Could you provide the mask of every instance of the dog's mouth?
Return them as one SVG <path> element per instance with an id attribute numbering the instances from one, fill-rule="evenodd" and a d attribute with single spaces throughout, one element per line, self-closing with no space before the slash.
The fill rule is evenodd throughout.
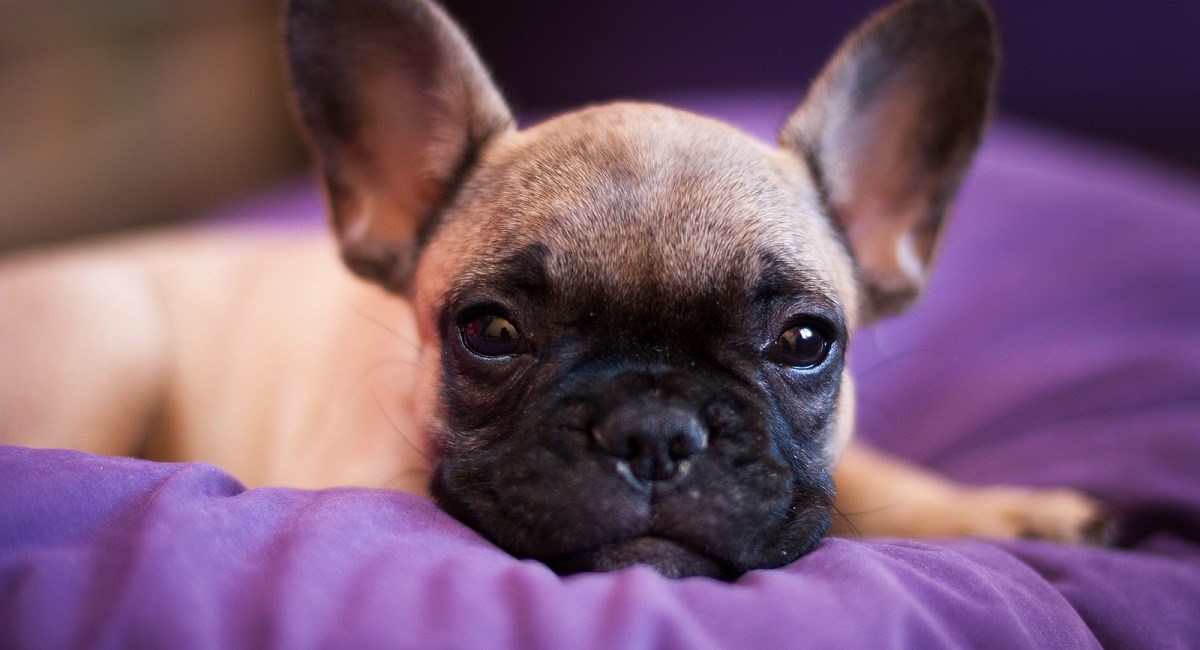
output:
<path id="1" fill-rule="evenodd" d="M 752 569 L 778 567 L 802 556 L 814 548 L 828 527 L 832 492 L 822 479 L 810 486 L 779 475 L 769 479 L 761 467 L 738 479 L 725 469 L 704 462 L 696 467 L 703 480 L 684 483 L 652 499 L 631 489 L 625 480 L 610 471 L 607 475 L 582 462 L 555 471 L 528 461 L 520 463 L 522 473 L 535 466 L 538 479 L 522 485 L 505 472 L 496 473 L 494 465 L 483 471 L 462 471 L 465 459 L 440 463 L 433 482 L 433 495 L 444 509 L 515 556 L 539 560 L 560 574 L 619 570 L 643 564 L 670 578 L 702 576 L 731 581 Z M 546 452 L 533 458 L 557 457 Z M 492 477 L 481 481 L 480 474 Z"/>
<path id="2" fill-rule="evenodd" d="M 742 573 L 723 561 L 680 540 L 653 534 L 645 534 L 584 552 L 544 559 L 545 563 L 559 573 L 566 574 L 588 571 L 615 571 L 639 564 L 650 566 L 664 576 L 671 578 L 702 576 L 731 580 Z"/>

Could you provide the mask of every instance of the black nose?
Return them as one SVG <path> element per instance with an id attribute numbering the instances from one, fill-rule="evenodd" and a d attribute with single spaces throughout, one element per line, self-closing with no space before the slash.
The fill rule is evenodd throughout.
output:
<path id="1" fill-rule="evenodd" d="M 596 441 L 605 452 L 629 463 L 629 468 L 635 477 L 644 481 L 664 481 L 674 476 L 681 461 L 703 450 L 707 442 L 707 430 L 697 415 L 679 407 L 647 404 L 637 404 L 619 408 L 610 414 L 594 431 Z"/>

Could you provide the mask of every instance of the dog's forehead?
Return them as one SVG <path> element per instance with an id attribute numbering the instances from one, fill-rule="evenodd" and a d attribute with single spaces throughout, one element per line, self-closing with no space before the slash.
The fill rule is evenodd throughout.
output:
<path id="1" fill-rule="evenodd" d="M 848 257 L 820 207 L 819 197 L 800 160 L 721 122 L 661 106 L 622 103 L 570 113 L 511 136 L 485 154 L 478 173 L 469 184 L 445 234 L 473 253 L 475 273 L 504 272 L 479 264 L 480 257 L 499 266 L 511 263 L 511 253 L 534 246 L 546 249 L 545 272 L 553 283 L 601 285 L 614 295 L 647 289 L 679 295 L 705 288 L 743 284 L 743 290 L 761 276 L 765 265 L 793 270 L 830 295 L 849 297 L 853 287 Z"/>

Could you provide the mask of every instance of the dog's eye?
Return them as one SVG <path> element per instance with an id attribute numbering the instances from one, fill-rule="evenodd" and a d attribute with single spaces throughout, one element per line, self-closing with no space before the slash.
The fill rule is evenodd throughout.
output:
<path id="1" fill-rule="evenodd" d="M 801 323 L 792 326 L 783 332 L 768 352 L 768 358 L 775 363 L 796 368 L 813 368 L 820 365 L 828 355 L 833 343 L 833 338 L 827 335 L 821 326 L 810 323 Z"/>
<path id="2" fill-rule="evenodd" d="M 467 348 L 481 356 L 496 357 L 512 355 L 522 351 L 524 341 L 517 327 L 506 318 L 493 314 L 484 314 L 464 323 L 460 328 L 463 341 Z"/>

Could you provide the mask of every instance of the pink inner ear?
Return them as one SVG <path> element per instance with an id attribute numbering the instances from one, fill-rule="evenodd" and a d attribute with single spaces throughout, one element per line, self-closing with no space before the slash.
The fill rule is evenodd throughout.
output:
<path id="1" fill-rule="evenodd" d="M 843 99 L 825 108 L 827 119 L 821 138 L 823 161 L 830 200 L 846 228 L 863 219 L 886 219 L 901 222 L 910 229 L 925 216 L 929 192 L 935 192 L 942 181 L 944 170 L 927 168 L 928 161 L 922 159 L 922 144 L 931 128 L 929 123 L 940 118 L 930 110 L 921 86 L 902 79 L 890 79 L 886 86 L 875 90 L 871 105 L 855 110 Z"/>
<path id="2" fill-rule="evenodd" d="M 384 0 L 290 0 L 288 18 L 288 56 L 301 113 L 318 146 L 344 255 L 353 269 L 373 280 L 396 282 L 413 268 L 419 245 L 414 239 L 431 212 L 454 188 L 462 167 L 472 161 L 485 142 L 511 125 L 512 115 L 464 34 L 439 6 L 427 0 L 392 2 Z"/>
<path id="3" fill-rule="evenodd" d="M 419 199 L 424 205 L 431 206 L 437 205 L 441 200 L 445 193 L 445 188 L 443 184 L 431 179 L 425 179 L 419 182 L 416 192 Z"/>
<path id="4" fill-rule="evenodd" d="M 944 208 L 951 197 L 977 143 L 990 101 L 994 58 L 994 30 L 987 10 L 973 1 L 910 0 L 896 4 L 873 17 L 845 43 L 814 84 L 806 100 L 785 126 L 780 140 L 803 156 L 824 188 L 832 216 L 846 232 L 874 303 L 887 302 L 893 311 L 901 299 L 913 297 L 920 289 Z"/>
<path id="5" fill-rule="evenodd" d="M 852 113 L 843 105 L 826 107 L 831 125 L 824 131 L 821 146 L 826 153 L 824 172 L 833 215 L 845 231 L 867 280 L 876 286 L 876 290 L 891 294 L 918 290 L 923 277 L 925 261 L 914 245 L 912 231 L 929 216 L 929 197 L 942 179 L 917 176 L 922 161 L 912 161 L 912 152 L 919 149 L 921 98 L 914 87 L 892 82 L 887 88 L 877 91 L 877 101 L 867 110 Z"/>
<path id="6" fill-rule="evenodd" d="M 859 264 L 867 276 L 867 280 L 880 285 L 879 289 L 896 290 L 918 289 L 924 276 L 924 261 L 916 249 L 909 217 L 897 218 L 895 210 L 888 208 L 891 204 L 870 199 L 860 199 L 845 207 L 844 212 L 847 216 L 844 227 Z"/>

